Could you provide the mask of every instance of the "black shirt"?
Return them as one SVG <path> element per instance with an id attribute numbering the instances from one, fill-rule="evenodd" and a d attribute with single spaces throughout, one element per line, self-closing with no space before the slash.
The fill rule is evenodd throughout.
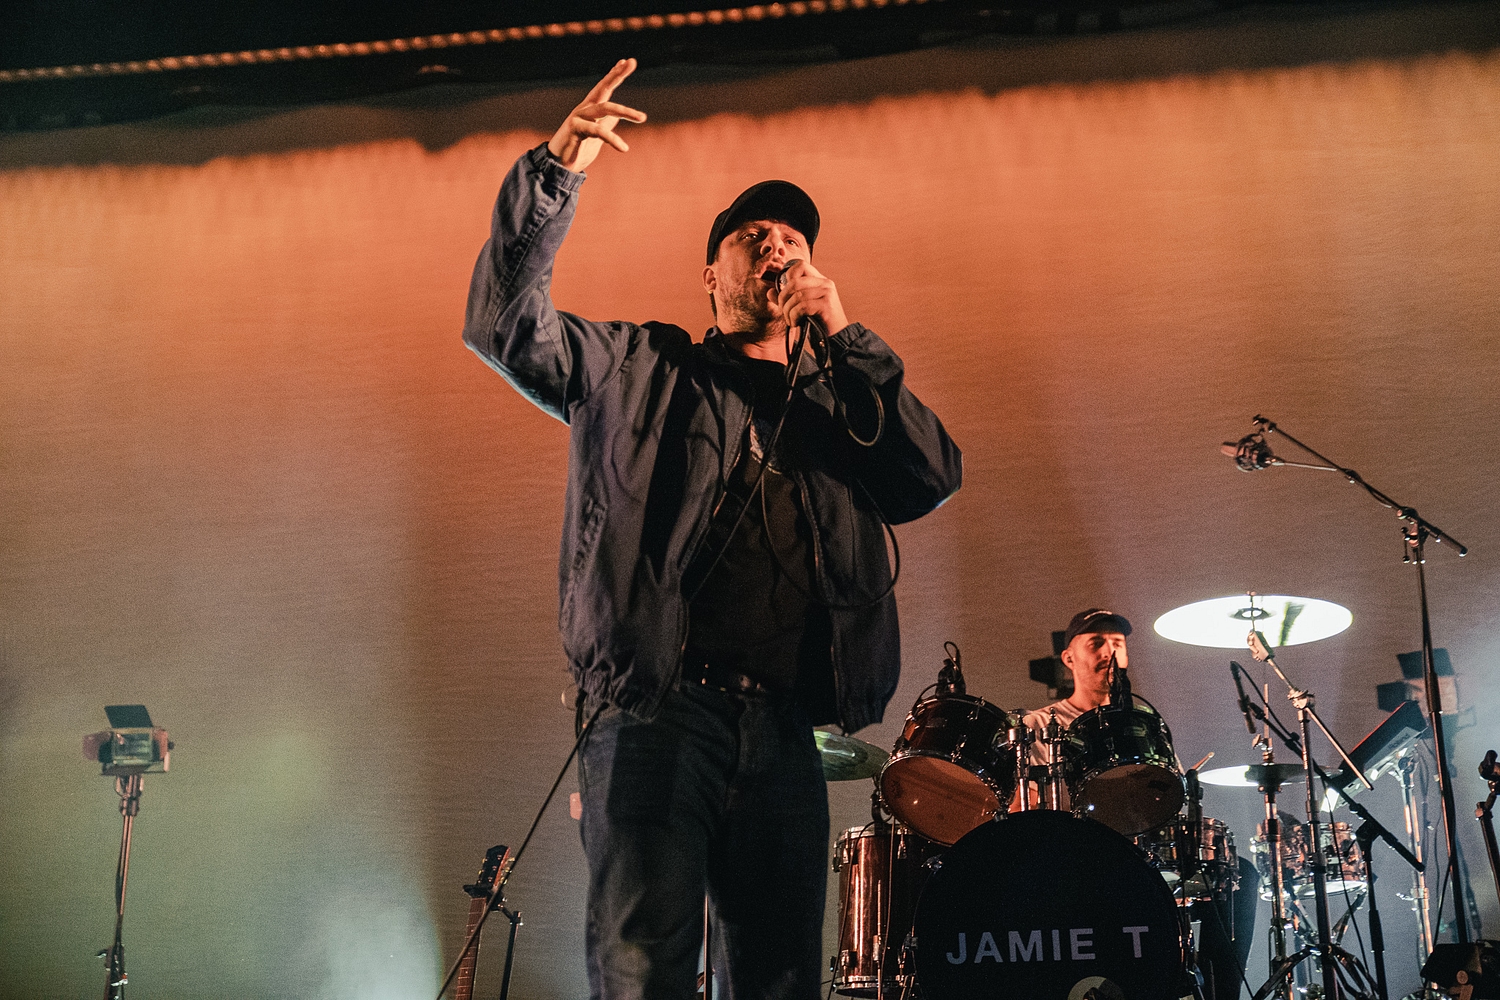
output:
<path id="1" fill-rule="evenodd" d="M 769 465 L 761 477 L 765 445 L 770 443 L 787 397 L 784 366 L 777 362 L 736 356 L 737 364 L 753 388 L 752 415 L 738 461 L 729 478 L 726 495 L 697 555 L 708 562 L 722 547 L 723 553 L 690 604 L 688 646 L 692 653 L 753 678 L 776 690 L 793 691 L 818 701 L 831 692 L 830 631 L 827 612 L 814 597 L 813 540 L 797 473 L 797 403 L 782 427 Z M 731 537 L 726 537 L 742 507 L 745 511 Z"/>

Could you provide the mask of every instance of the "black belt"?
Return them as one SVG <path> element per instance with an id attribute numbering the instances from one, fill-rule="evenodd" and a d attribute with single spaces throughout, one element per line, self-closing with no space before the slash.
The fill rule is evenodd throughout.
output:
<path id="1" fill-rule="evenodd" d="M 762 696 L 773 694 L 772 689 L 756 679 L 713 662 L 703 655 L 689 651 L 683 655 L 681 682 L 685 685 L 699 686 L 732 694 Z"/>

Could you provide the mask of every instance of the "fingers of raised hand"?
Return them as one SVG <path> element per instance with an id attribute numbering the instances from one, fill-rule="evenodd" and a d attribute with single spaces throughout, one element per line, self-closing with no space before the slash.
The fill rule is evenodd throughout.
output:
<path id="1" fill-rule="evenodd" d="M 587 96 L 586 101 L 593 102 L 608 101 L 613 92 L 637 67 L 637 61 L 633 58 L 619 60 L 611 69 L 594 87 Z"/>
<path id="2" fill-rule="evenodd" d="M 642 111 L 611 101 L 601 101 L 599 102 L 586 102 L 574 110 L 573 116 L 598 120 L 607 116 L 639 123 L 646 121 L 647 115 Z"/>
<path id="3" fill-rule="evenodd" d="M 596 121 L 575 116 L 571 121 L 571 130 L 574 135 L 581 138 L 595 138 L 607 143 L 621 152 L 629 152 L 629 145 L 612 130 L 617 119 L 606 118 Z"/>

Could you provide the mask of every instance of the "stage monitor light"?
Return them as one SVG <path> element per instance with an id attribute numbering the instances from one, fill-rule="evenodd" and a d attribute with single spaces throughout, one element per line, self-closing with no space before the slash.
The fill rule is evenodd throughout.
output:
<path id="1" fill-rule="evenodd" d="M 1193 603 L 1162 614 L 1154 623 L 1155 631 L 1167 639 L 1188 644 L 1217 648 L 1245 649 L 1250 629 L 1258 629 L 1273 648 L 1312 642 L 1341 633 L 1352 624 L 1352 613 L 1340 605 L 1323 600 L 1282 595 L 1241 594 Z"/>

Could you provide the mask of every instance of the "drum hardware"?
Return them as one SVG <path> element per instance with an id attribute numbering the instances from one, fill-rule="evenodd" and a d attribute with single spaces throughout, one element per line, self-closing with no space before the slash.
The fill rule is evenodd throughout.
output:
<path id="1" fill-rule="evenodd" d="M 1312 822 L 1304 826 L 1293 823 L 1291 837 L 1283 837 L 1283 847 L 1289 839 L 1304 858 L 1315 843 L 1319 847 L 1311 853 L 1313 892 L 1296 894 L 1314 900 L 1318 922 L 1317 947 L 1310 953 L 1321 955 L 1338 942 L 1326 931 L 1327 896 L 1330 885 L 1327 874 L 1330 858 L 1339 873 L 1338 886 L 1346 889 L 1362 880 L 1360 895 L 1370 903 L 1371 950 L 1375 957 L 1374 995 L 1384 1000 L 1386 992 L 1383 931 L 1373 887 L 1373 866 L 1368 844 L 1378 838 L 1383 840 L 1420 874 L 1424 864 L 1352 797 L 1354 792 L 1312 760 L 1308 751 L 1310 732 L 1309 721 L 1319 721 L 1312 707 L 1298 704 L 1301 738 L 1271 721 L 1266 711 L 1254 713 L 1266 724 L 1262 736 L 1269 750 L 1269 733 L 1274 732 L 1286 745 L 1303 756 L 1305 781 L 1314 774 L 1364 822 L 1351 837 L 1348 824 L 1334 823 L 1325 828 Z M 1330 741 L 1344 759 L 1347 773 L 1368 788 L 1370 783 L 1362 769 L 1330 735 Z M 1287 680 L 1265 649 L 1264 637 L 1252 631 L 1249 642 L 1258 660 L 1265 656 L 1283 681 Z M 1333 956 L 1350 977 L 1370 979 L 1354 959 Z M 1309 820 L 1316 820 L 1318 812 L 1312 783 L 1306 791 Z M 1330 963 L 1324 963 L 1324 988 L 1327 992 Z M 1390 762 L 1382 758 L 1365 757 L 1383 767 Z M 1284 852 L 1281 862 L 1283 872 L 1290 865 Z M 1295 694 L 1304 695 L 1289 684 L 1289 699 Z M 1268 824 L 1276 817 L 1268 811 Z M 1358 973 L 1348 971 L 1351 965 L 1359 969 Z M 1265 690 L 1256 692 L 1265 699 Z M 1285 879 L 1280 892 L 1286 892 Z"/>
<path id="2" fill-rule="evenodd" d="M 1064 810 L 1064 793 L 1066 789 L 1066 767 L 1063 755 L 1063 748 L 1065 728 L 1058 722 L 1056 708 L 1049 710 L 1049 718 L 1043 732 L 1042 743 L 1047 747 L 1047 759 L 1045 783 L 1047 808 L 1054 810 Z"/>
<path id="3" fill-rule="evenodd" d="M 1279 667 L 1263 635 L 1253 627 L 1247 638 L 1247 644 L 1254 659 L 1269 664 L 1288 689 L 1288 698 L 1297 709 L 1300 732 L 1300 749 L 1305 779 L 1307 783 L 1305 807 L 1308 819 L 1309 841 L 1311 845 L 1315 913 L 1318 933 L 1317 951 L 1320 956 L 1325 997 L 1334 1000 L 1341 996 L 1335 963 L 1328 907 L 1325 857 L 1322 848 L 1322 828 L 1313 779 L 1316 766 L 1311 757 L 1311 728 L 1314 722 L 1345 763 L 1366 788 L 1372 787 L 1371 783 L 1316 712 L 1314 695 L 1309 691 L 1296 687 Z"/>
<path id="4" fill-rule="evenodd" d="M 1465 912 L 1466 885 L 1458 858 L 1456 805 L 1443 722 L 1443 698 L 1437 675 L 1425 575 L 1425 545 L 1429 540 L 1450 545 L 1459 557 L 1467 555 L 1467 548 L 1436 525 L 1420 516 L 1414 508 L 1402 504 L 1365 481 L 1356 471 L 1339 465 L 1278 427 L 1275 422 L 1256 414 L 1254 433 L 1239 443 L 1260 442 L 1244 455 L 1253 460 L 1239 466 L 1247 472 L 1271 464 L 1286 464 L 1275 458 L 1265 444 L 1265 437 L 1279 433 L 1288 441 L 1323 464 L 1317 467 L 1338 473 L 1350 483 L 1360 486 L 1379 504 L 1394 511 L 1402 526 L 1402 563 L 1416 568 L 1419 618 L 1422 638 L 1422 672 L 1442 809 L 1446 852 L 1446 877 L 1452 888 L 1456 945 L 1469 944 L 1468 916 Z M 1236 444 L 1236 462 L 1241 463 L 1241 454 Z"/>
<path id="5" fill-rule="evenodd" d="M 1031 748 L 1035 737 L 1032 731 L 1017 714 L 1012 720 L 1012 724 L 1005 732 L 1003 741 L 998 733 L 995 738 L 997 750 L 1009 751 L 1014 757 L 1014 765 L 1018 776 L 1023 775 L 1030 779 L 1034 778 L 1033 769 L 1030 764 Z M 1030 780 L 1018 782 L 1019 787 L 1016 799 L 1016 811 L 1025 812 L 1031 810 Z"/>

